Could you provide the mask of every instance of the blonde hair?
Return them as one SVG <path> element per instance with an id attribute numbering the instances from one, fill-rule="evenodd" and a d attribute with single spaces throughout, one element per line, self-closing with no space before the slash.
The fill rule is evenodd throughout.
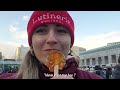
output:
<path id="1" fill-rule="evenodd" d="M 39 79 L 39 70 L 38 66 L 39 62 L 36 57 L 31 54 L 29 50 L 26 55 L 24 60 L 23 61 L 17 74 L 16 79 L 20 79 L 18 78 L 25 79 Z"/>

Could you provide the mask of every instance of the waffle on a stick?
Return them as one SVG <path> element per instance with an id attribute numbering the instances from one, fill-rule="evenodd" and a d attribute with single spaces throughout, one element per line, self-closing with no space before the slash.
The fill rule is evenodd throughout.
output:
<path id="1" fill-rule="evenodd" d="M 58 73 L 59 69 L 62 70 L 65 64 L 65 60 L 64 57 L 59 51 L 51 50 L 47 58 L 48 62 L 48 65 L 47 65 L 49 69 L 50 72 L 53 72 L 56 73 L 54 72 Z"/>

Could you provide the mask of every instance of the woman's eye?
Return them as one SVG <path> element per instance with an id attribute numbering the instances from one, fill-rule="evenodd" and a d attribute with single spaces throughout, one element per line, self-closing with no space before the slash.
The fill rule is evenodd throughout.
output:
<path id="1" fill-rule="evenodd" d="M 45 29 L 39 29 L 38 31 L 37 29 L 35 33 L 42 34 L 48 33 L 47 32 L 47 30 Z"/>
<path id="2" fill-rule="evenodd" d="M 62 29 L 58 29 L 57 32 L 63 34 L 68 33 L 66 30 Z"/>

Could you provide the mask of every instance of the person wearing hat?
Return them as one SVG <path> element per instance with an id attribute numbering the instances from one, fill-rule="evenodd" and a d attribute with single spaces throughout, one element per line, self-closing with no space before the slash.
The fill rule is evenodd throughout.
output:
<path id="1" fill-rule="evenodd" d="M 115 65 L 117 66 L 114 66 L 114 69 L 111 76 L 111 79 L 120 79 L 120 53 L 118 59 L 118 64 Z"/>
<path id="2" fill-rule="evenodd" d="M 46 58 L 51 50 L 56 50 L 62 53 L 66 59 L 70 50 L 74 43 L 74 22 L 72 18 L 68 12 L 66 11 L 34 11 L 29 20 L 27 27 L 28 39 L 28 43 L 30 47 L 30 49 L 26 55 L 25 58 L 22 63 L 18 72 L 19 73 L 13 74 L 15 75 L 9 74 L 8 77 L 7 76 L 7 75 L 3 75 L 4 78 L 9 78 L 22 79 L 101 79 L 103 78 L 95 74 L 80 70 L 75 66 L 75 59 L 73 58 L 69 58 L 69 60 L 65 60 L 65 65 L 63 69 L 58 71 L 60 75 L 54 76 L 52 76 L 53 72 L 50 72 L 48 67 L 47 66 L 47 62 Z M 1 76 L 0 76 L 1 79 L 3 77 Z M 66 75 L 68 76 L 63 76 Z"/>

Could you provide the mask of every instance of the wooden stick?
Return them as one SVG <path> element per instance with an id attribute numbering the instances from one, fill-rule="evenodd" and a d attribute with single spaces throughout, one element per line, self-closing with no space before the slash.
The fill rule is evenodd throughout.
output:
<path id="1" fill-rule="evenodd" d="M 60 66 L 56 65 L 54 67 L 54 76 L 58 76 L 59 72 L 59 67 Z"/>

